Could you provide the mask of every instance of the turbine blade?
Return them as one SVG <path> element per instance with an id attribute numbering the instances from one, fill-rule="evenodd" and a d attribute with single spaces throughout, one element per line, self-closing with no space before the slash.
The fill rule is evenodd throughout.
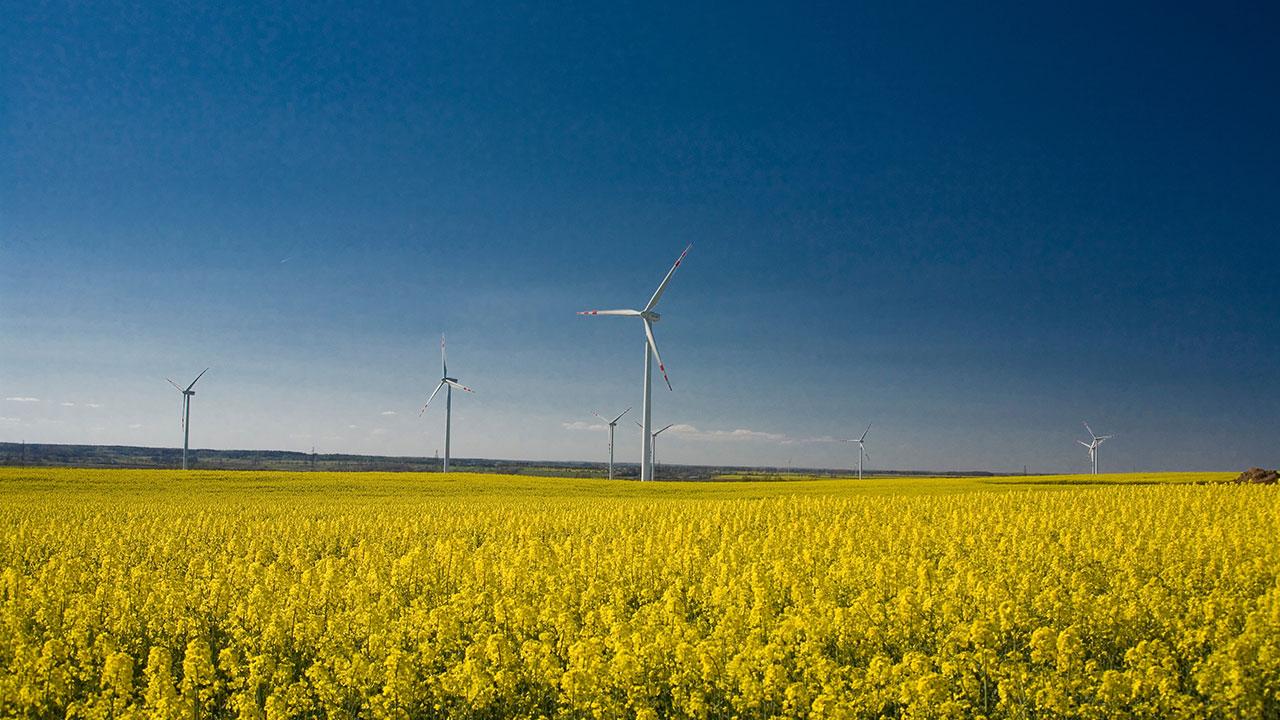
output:
<path id="1" fill-rule="evenodd" d="M 207 368 L 198 375 L 186 389 L 188 391 L 192 390 L 191 389 L 196 383 L 210 368 Z"/>
<path id="2" fill-rule="evenodd" d="M 592 415 L 606 422 L 607 423 L 608 421 L 602 416 L 598 413 L 593 411 Z"/>
<path id="3" fill-rule="evenodd" d="M 1088 443 L 1083 442 L 1085 441 L 1078 441 L 1080 440 L 1076 441 L 1083 446 L 1090 449 L 1091 451 L 1093 446 Z"/>
<path id="4" fill-rule="evenodd" d="M 673 424 L 669 424 L 661 429 L 652 433 L 655 437 L 670 428 L 673 427 L 674 423 Z"/>
<path id="5" fill-rule="evenodd" d="M 603 315 L 626 316 L 641 316 L 641 311 L 629 309 L 620 309 L 618 310 L 596 310 L 580 311 L 576 314 L 583 315 Z"/>
<path id="6" fill-rule="evenodd" d="M 857 442 L 861 442 L 864 440 L 872 426 L 870 422 L 866 429 Z"/>
<path id="7" fill-rule="evenodd" d="M 633 420 L 637 427 L 640 427 L 643 431 L 643 425 L 637 420 Z"/>
<path id="8" fill-rule="evenodd" d="M 681 264 L 683 260 L 693 245 L 689 244 L 680 255 L 659 286 L 646 306 L 644 311 L 651 311 L 656 307 L 660 299 L 676 270 Z"/>
<path id="9" fill-rule="evenodd" d="M 631 407 L 629 407 L 616 417 L 613 420 L 610 424 L 615 424 L 625 415 L 630 411 Z"/>
<path id="10" fill-rule="evenodd" d="M 459 383 L 451 380 L 444 380 L 443 382 L 453 387 L 466 392 L 475 394 L 475 391 L 470 388 Z"/>
<path id="11" fill-rule="evenodd" d="M 647 337 L 650 347 L 654 355 L 658 362 L 661 371 L 668 386 L 669 391 L 673 389 L 671 385 L 657 347 L 651 324 L 648 319 L 644 319 L 644 324 Z"/>
<path id="12" fill-rule="evenodd" d="M 1097 437 L 1095 433 L 1091 429 L 1087 422 L 1082 421 L 1082 423 L 1086 428 L 1092 438 L 1096 439 Z"/>
<path id="13" fill-rule="evenodd" d="M 183 388 L 176 383 L 172 380 L 167 377 L 165 379 L 176 389 L 180 392 L 184 392 Z"/>
<path id="14" fill-rule="evenodd" d="M 448 377 L 447 366 L 447 361 L 445 337 L 442 332 L 441 339 L 442 372 L 442 377 Z"/>
<path id="15" fill-rule="evenodd" d="M 442 381 L 440 383 L 432 393 L 420 411 L 419 416 L 421 417 L 425 412 L 430 403 L 434 398 L 441 388 L 444 387 L 445 383 L 446 382 Z"/>

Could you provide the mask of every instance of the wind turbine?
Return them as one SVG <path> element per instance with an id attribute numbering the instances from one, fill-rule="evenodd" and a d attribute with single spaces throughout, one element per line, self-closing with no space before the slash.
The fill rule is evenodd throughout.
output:
<path id="1" fill-rule="evenodd" d="M 194 379 L 191 384 L 184 389 L 166 376 L 166 380 L 176 389 L 183 394 L 183 405 L 181 418 L 181 422 L 184 433 L 184 441 L 182 459 L 182 469 L 187 471 L 188 467 L 189 425 L 190 407 L 190 402 L 196 391 L 192 389 L 198 380 L 207 372 L 209 368 L 207 368 Z"/>
<path id="2" fill-rule="evenodd" d="M 593 415 L 607 423 L 609 432 L 609 449 L 608 480 L 614 480 L 614 440 L 615 428 L 618 422 L 631 408 L 629 407 L 611 421 L 594 412 Z"/>
<path id="3" fill-rule="evenodd" d="M 451 419 L 451 405 L 452 389 L 456 388 L 460 390 L 474 394 L 474 390 L 459 383 L 456 378 L 450 377 L 447 368 L 447 362 L 445 338 L 442 333 L 441 340 L 442 376 L 438 385 L 429 397 L 420 412 L 420 417 L 424 414 L 431 401 L 442 387 L 446 389 L 446 414 L 445 451 L 442 471 L 447 473 L 449 469 L 450 451 Z"/>
<path id="4" fill-rule="evenodd" d="M 858 476 L 859 480 L 863 480 L 863 464 L 864 458 L 869 459 L 869 455 L 865 453 L 864 442 L 867 435 L 872 425 L 870 422 L 863 434 L 858 439 L 847 439 L 842 441 L 858 443 L 859 451 Z"/>
<path id="5" fill-rule="evenodd" d="M 649 442 L 646 443 L 648 451 L 653 455 L 655 467 L 656 465 L 656 438 L 663 432 L 671 428 L 675 424 L 668 424 L 668 425 L 652 433 L 649 437 Z M 637 422 L 635 423 L 644 430 L 644 426 Z"/>
<path id="6" fill-rule="evenodd" d="M 680 265 L 692 246 L 690 243 L 681 254 L 667 274 L 643 310 L 626 309 L 618 310 L 600 310 L 580 311 L 578 315 L 611 315 L 631 317 L 638 317 L 643 320 L 646 337 L 642 412 L 645 437 L 643 442 L 641 464 L 641 481 L 648 481 L 653 479 L 651 435 L 652 423 L 651 417 L 652 359 L 656 358 L 669 390 L 672 388 L 656 345 L 652 325 L 662 318 L 655 310 L 675 271 Z"/>
<path id="7" fill-rule="evenodd" d="M 1091 442 L 1077 441 L 1088 449 L 1092 467 L 1092 474 L 1098 474 L 1098 451 L 1099 447 L 1104 441 L 1113 437 L 1113 435 L 1097 436 L 1093 432 L 1087 422 L 1082 422 L 1091 436 Z"/>

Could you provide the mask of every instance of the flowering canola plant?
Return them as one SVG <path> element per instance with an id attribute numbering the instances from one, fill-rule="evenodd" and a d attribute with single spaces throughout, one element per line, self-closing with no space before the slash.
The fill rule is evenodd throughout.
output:
<path id="1" fill-rule="evenodd" d="M 658 484 L 468 475 L 31 470 L 0 471 L 0 716 L 103 718 L 775 718 L 1103 718 L 1280 718 L 1280 488 L 1168 483 L 1071 487 L 1037 484 L 902 483 L 912 492 L 866 491 L 852 482 Z"/>

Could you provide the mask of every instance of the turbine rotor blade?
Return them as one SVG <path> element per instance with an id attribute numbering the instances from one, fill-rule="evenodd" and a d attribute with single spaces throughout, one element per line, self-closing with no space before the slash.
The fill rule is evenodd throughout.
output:
<path id="1" fill-rule="evenodd" d="M 191 389 L 198 381 L 210 368 L 207 368 L 200 373 L 192 382 L 186 389 L 186 391 L 190 391 Z"/>
<path id="2" fill-rule="evenodd" d="M 670 428 L 674 426 L 674 422 L 673 424 L 669 424 L 661 429 L 652 433 L 655 437 Z"/>
<path id="3" fill-rule="evenodd" d="M 441 388 L 445 386 L 445 381 L 442 380 L 440 383 L 432 393 L 420 411 L 419 416 L 421 417 L 425 412 L 430 403 L 434 398 Z"/>
<path id="4" fill-rule="evenodd" d="M 659 352 L 656 343 L 651 324 L 647 318 L 643 320 L 648 341 L 651 349 L 658 362 L 661 371 L 670 391 L 672 388 Z"/>
<path id="5" fill-rule="evenodd" d="M 657 305 L 660 299 L 676 270 L 681 264 L 686 255 L 692 247 L 690 243 L 680 255 L 659 286 L 645 308 L 646 312 L 654 309 Z"/>
<path id="6" fill-rule="evenodd" d="M 442 377 L 447 377 L 448 374 L 447 369 L 447 361 L 445 337 L 442 332 L 441 339 L 442 372 Z"/>
<path id="7" fill-rule="evenodd" d="M 870 422 L 866 429 L 857 442 L 861 443 L 864 440 L 872 426 Z"/>
<path id="8" fill-rule="evenodd" d="M 172 380 L 166 376 L 167 383 L 168 382 L 180 392 L 185 392 L 181 386 L 180 386 Z"/>
<path id="9" fill-rule="evenodd" d="M 613 420 L 610 424 L 615 424 L 625 415 L 630 411 L 631 407 L 629 407 L 616 417 Z"/>
<path id="10" fill-rule="evenodd" d="M 466 392 L 470 393 L 475 394 L 474 390 L 455 381 L 446 379 L 443 382 L 453 387 Z"/>
<path id="11" fill-rule="evenodd" d="M 641 316 L 641 311 L 629 309 L 618 309 L 616 310 L 596 310 L 580 311 L 576 314 L 583 315 L 602 315 L 625 316 Z"/>
<path id="12" fill-rule="evenodd" d="M 1088 443 L 1086 443 L 1083 441 L 1076 441 L 1080 444 L 1091 450 L 1093 446 Z"/>
<path id="13" fill-rule="evenodd" d="M 1082 423 L 1086 428 L 1092 438 L 1096 439 L 1097 437 L 1090 427 L 1086 421 L 1082 421 Z"/>

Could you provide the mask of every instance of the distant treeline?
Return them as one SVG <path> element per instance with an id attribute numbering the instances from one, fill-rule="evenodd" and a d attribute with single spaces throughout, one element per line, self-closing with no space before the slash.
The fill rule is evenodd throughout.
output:
<path id="1" fill-rule="evenodd" d="M 433 472 L 441 470 L 441 459 L 432 457 L 384 456 L 263 450 L 221 450 L 199 449 L 189 451 L 189 465 L 192 469 L 223 470 Z M 74 445 L 0 442 L 0 466 L 46 466 L 112 468 L 175 468 L 181 465 L 182 449 L 126 446 Z M 661 464 L 658 468 L 658 480 L 736 480 L 781 481 L 804 477 L 845 477 L 853 472 L 848 470 L 758 468 Z M 474 458 L 451 458 L 451 468 L 459 471 L 570 477 L 604 477 L 608 473 L 605 463 L 502 460 Z M 995 476 L 989 472 L 881 471 L 876 475 L 911 475 Z M 615 476 L 634 479 L 639 476 L 638 464 L 615 463 Z"/>

